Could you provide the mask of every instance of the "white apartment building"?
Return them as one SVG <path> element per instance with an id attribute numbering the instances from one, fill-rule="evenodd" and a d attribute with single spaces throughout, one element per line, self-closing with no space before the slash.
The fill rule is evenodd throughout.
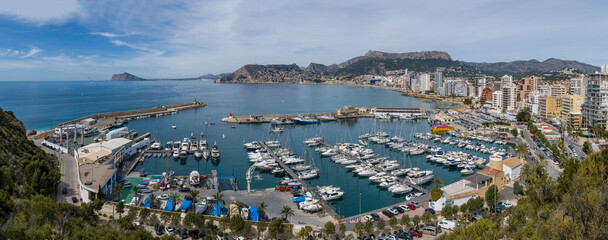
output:
<path id="1" fill-rule="evenodd" d="M 570 92 L 581 96 L 585 96 L 586 84 L 584 73 L 570 79 L 571 81 L 570 88 Z"/>
<path id="2" fill-rule="evenodd" d="M 606 126 L 608 115 L 608 73 L 594 73 L 587 76 L 586 92 L 584 102 L 582 107 L 583 123 L 583 127 L 602 126 Z"/>
<path id="3" fill-rule="evenodd" d="M 492 106 L 497 109 L 502 109 L 503 99 L 503 92 L 499 91 L 496 91 L 492 93 Z"/>
<path id="4" fill-rule="evenodd" d="M 511 84 L 512 85 L 507 85 L 502 87 L 502 99 L 503 97 L 502 109 L 505 111 L 512 111 L 516 109 L 516 87 Z"/>
<path id="5" fill-rule="evenodd" d="M 501 89 L 505 86 L 509 86 L 513 84 L 513 80 L 511 75 L 503 75 L 505 76 L 501 77 Z"/>

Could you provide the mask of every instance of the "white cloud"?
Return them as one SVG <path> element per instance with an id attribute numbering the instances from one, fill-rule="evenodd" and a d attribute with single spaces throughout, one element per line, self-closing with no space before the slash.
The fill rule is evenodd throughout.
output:
<path id="1" fill-rule="evenodd" d="M 17 56 L 20 55 L 24 54 L 23 51 L 10 49 L 6 48 L 0 48 L 0 56 L 5 57 Z"/>
<path id="2" fill-rule="evenodd" d="M 41 24 L 56 22 L 65 20 L 65 19 L 78 14 L 80 11 L 79 0 L 54 0 L 50 1 L 46 0 L 12 0 L 10 1 L 1 1 L 0 15 L 5 15 L 13 17 L 23 21 Z"/>
<path id="3" fill-rule="evenodd" d="M 89 34 L 102 36 L 106 37 L 111 38 L 123 37 L 130 36 L 138 34 L 137 32 L 134 32 L 122 34 L 118 34 L 106 32 L 93 32 Z"/>
<path id="4" fill-rule="evenodd" d="M 32 57 L 36 55 L 42 51 L 42 50 L 36 47 L 32 47 L 28 53 L 20 57 L 23 58 L 27 58 Z"/>

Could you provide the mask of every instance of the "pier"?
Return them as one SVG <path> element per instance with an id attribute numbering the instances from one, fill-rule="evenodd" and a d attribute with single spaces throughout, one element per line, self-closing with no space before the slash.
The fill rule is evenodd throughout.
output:
<path id="1" fill-rule="evenodd" d="M 297 174 L 278 157 L 274 152 L 274 151 L 267 146 L 264 141 L 260 141 L 259 143 L 273 158 L 292 178 L 296 180 L 302 184 L 303 188 L 307 190 L 313 194 L 314 198 L 318 199 L 324 208 L 330 215 L 336 219 L 340 219 L 340 217 L 337 213 L 334 207 L 329 204 L 326 200 L 324 200 L 317 190 L 317 189 L 312 187 L 307 183 L 303 180 L 299 178 Z"/>
<path id="2" fill-rule="evenodd" d="M 324 113 L 313 113 L 293 114 L 289 114 L 267 115 L 261 115 L 239 116 L 232 116 L 220 119 L 222 122 L 231 123 L 245 124 L 266 123 L 270 123 L 272 119 L 277 118 L 285 118 L 292 119 L 299 116 L 306 117 L 317 118 L 321 116 L 326 115 L 335 117 L 339 118 L 336 112 L 328 112 Z M 369 116 L 372 117 L 374 116 Z"/>

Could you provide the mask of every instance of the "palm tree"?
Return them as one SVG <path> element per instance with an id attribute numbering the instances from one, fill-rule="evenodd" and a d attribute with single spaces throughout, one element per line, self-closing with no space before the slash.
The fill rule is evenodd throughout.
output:
<path id="1" fill-rule="evenodd" d="M 263 217 L 265 213 L 265 209 L 267 208 L 267 204 L 266 203 L 262 201 L 263 202 L 258 203 L 258 210 L 259 208 L 258 212 L 262 213 L 262 221 L 265 221 L 265 218 Z"/>
<path id="2" fill-rule="evenodd" d="M 199 195 L 199 191 L 197 190 L 193 190 L 190 193 L 191 198 L 192 196 L 192 202 L 193 202 L 192 206 L 192 210 L 194 210 L 196 206 L 197 200 L 198 202 L 197 196 Z"/>
<path id="3" fill-rule="evenodd" d="M 219 191 L 215 193 L 213 197 L 214 197 L 215 201 L 221 204 L 221 205 L 225 205 L 225 203 L 223 199 L 224 196 Z"/>
<path id="4" fill-rule="evenodd" d="M 292 208 L 286 205 L 284 205 L 280 212 L 283 217 L 284 218 L 288 219 L 289 218 L 292 216 L 294 216 L 294 211 L 291 209 Z"/>
<path id="5" fill-rule="evenodd" d="M 170 196 L 170 198 L 173 198 L 174 205 L 176 206 L 180 203 L 181 199 L 180 198 L 181 196 L 177 193 L 172 193 Z"/>
<path id="6" fill-rule="evenodd" d="M 114 191 L 114 194 L 118 193 L 119 197 L 119 202 L 121 199 L 122 192 L 124 189 L 123 184 L 120 184 L 116 185 L 113 191 Z"/>
<path id="7" fill-rule="evenodd" d="M 135 186 L 133 189 L 133 190 L 135 194 L 136 195 L 137 195 L 139 191 L 139 187 Z"/>
<path id="8" fill-rule="evenodd" d="M 516 146 L 516 152 L 519 156 L 521 159 L 529 150 L 529 149 L 528 145 L 524 143 L 521 143 Z"/>
<path id="9" fill-rule="evenodd" d="M 438 188 L 440 187 L 438 186 L 444 186 L 443 181 L 440 179 L 442 178 L 436 177 L 432 180 L 433 185 L 434 183 L 437 189 Z"/>

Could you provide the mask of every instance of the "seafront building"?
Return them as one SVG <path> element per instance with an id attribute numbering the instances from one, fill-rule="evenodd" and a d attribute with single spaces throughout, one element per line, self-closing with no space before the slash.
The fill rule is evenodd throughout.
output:
<path id="1" fill-rule="evenodd" d="M 446 94 L 444 95 L 449 95 L 453 94 L 457 96 L 463 97 L 467 97 L 468 95 L 468 88 L 467 83 L 462 80 L 447 80 L 445 84 L 445 90 Z"/>
<path id="2" fill-rule="evenodd" d="M 481 106 L 483 106 L 487 104 L 491 104 L 492 102 L 492 97 L 493 91 L 489 88 L 485 87 L 487 88 L 484 88 L 481 94 L 480 98 L 480 102 Z"/>
<path id="3" fill-rule="evenodd" d="M 561 112 L 561 98 L 559 98 L 551 96 L 544 96 L 540 99 L 539 106 L 539 116 L 547 120 L 555 121 L 559 119 Z"/>
<path id="4" fill-rule="evenodd" d="M 511 84 L 512 85 L 507 85 L 502 87 L 502 96 L 503 100 L 502 107 L 503 111 L 512 111 L 516 109 L 516 87 Z"/>
<path id="5" fill-rule="evenodd" d="M 567 93 L 567 88 L 565 85 L 561 84 L 553 84 L 555 85 L 551 85 L 550 89 L 551 93 L 550 95 L 554 97 L 558 97 L 558 98 Z"/>
<path id="6" fill-rule="evenodd" d="M 561 97 L 561 113 L 560 120 L 565 124 L 570 127 L 577 129 L 581 127 L 582 121 L 582 117 L 581 108 L 584 101 L 584 97 L 576 94 L 566 94 Z"/>
<path id="7" fill-rule="evenodd" d="M 537 84 L 538 78 L 534 76 L 530 76 L 532 77 L 523 78 L 519 86 L 519 88 L 517 94 L 517 100 L 522 101 L 526 100 L 530 92 L 538 90 L 537 89 Z"/>
<path id="8" fill-rule="evenodd" d="M 586 89 L 585 76 L 586 75 L 581 74 L 570 79 L 571 82 L 570 87 L 570 92 L 581 96 L 585 96 Z"/>
<path id="9" fill-rule="evenodd" d="M 586 81 L 587 82 L 586 89 L 586 93 L 583 106 L 582 105 L 583 128 L 587 128 L 597 126 L 606 126 L 608 115 L 608 73 L 594 73 L 588 75 Z"/>
<path id="10" fill-rule="evenodd" d="M 502 87 L 507 86 L 511 86 L 513 84 L 513 80 L 511 75 L 503 75 L 505 76 L 501 77 L 501 82 L 500 86 L 502 90 Z"/>
<path id="11" fill-rule="evenodd" d="M 442 89 L 443 85 L 443 81 L 442 72 L 440 71 L 436 71 L 434 74 L 434 82 L 435 80 L 434 88 L 433 90 L 437 93 L 441 92 L 438 90 Z"/>
<path id="12" fill-rule="evenodd" d="M 497 109 L 501 110 L 503 105 L 503 92 L 501 91 L 496 91 L 492 93 L 492 107 L 493 107 Z"/>

